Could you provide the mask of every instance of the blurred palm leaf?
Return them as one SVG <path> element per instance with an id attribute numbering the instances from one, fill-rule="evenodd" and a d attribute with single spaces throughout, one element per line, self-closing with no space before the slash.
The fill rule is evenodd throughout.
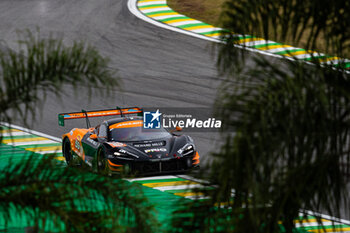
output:
<path id="1" fill-rule="evenodd" d="M 326 212 L 331 215 L 341 216 L 341 210 L 349 210 L 349 205 L 346 176 L 350 169 L 349 129 L 350 89 L 349 74 L 340 66 L 333 68 L 315 60 L 313 65 L 282 59 L 273 59 L 258 55 L 246 56 L 249 52 L 234 46 L 239 38 L 236 34 L 251 35 L 283 43 L 302 44 L 306 50 L 313 50 L 319 46 L 319 41 L 323 46 L 324 52 L 339 56 L 349 56 L 350 33 L 349 35 L 350 7 L 349 2 L 339 1 L 283 1 L 228 0 L 221 19 L 223 28 L 231 30 L 232 34 L 222 36 L 226 43 L 218 45 L 218 69 L 225 78 L 218 93 L 216 105 L 218 115 L 223 118 L 223 145 L 219 151 L 214 153 L 216 159 L 209 165 L 211 185 L 214 189 L 201 190 L 211 199 L 195 202 L 191 207 L 184 207 L 178 214 L 178 218 L 173 221 L 174 229 L 189 231 L 206 232 L 298 232 L 295 221 L 304 210 Z M 322 228 L 323 222 L 316 215 L 318 224 Z M 202 178 L 208 178 L 208 174 L 202 174 Z"/>
<path id="2" fill-rule="evenodd" d="M 321 1 L 309 0 L 305 1 L 297 0 L 293 1 L 287 0 L 229 0 L 224 4 L 221 20 L 223 28 L 229 29 L 233 32 L 241 34 L 247 34 L 288 44 L 298 45 L 307 50 L 315 50 L 342 57 L 350 56 L 350 32 L 349 28 L 350 20 L 350 2 L 340 0 L 330 1 Z"/>
<path id="3" fill-rule="evenodd" d="M 140 189 L 126 181 L 95 174 L 81 169 L 63 167 L 61 163 L 51 157 L 47 157 L 36 154 L 28 155 L 27 151 L 20 152 L 15 149 L 9 158 L 6 154 L 0 156 L 1 161 L 0 186 L 0 217 L 2 228 L 20 229 L 26 226 L 28 231 L 37 232 L 150 232 L 157 230 L 157 222 L 152 214 L 152 208 L 144 197 Z M 88 90 L 90 94 L 97 89 L 102 94 L 109 94 L 112 89 L 119 86 L 120 80 L 115 76 L 115 72 L 108 67 L 109 60 L 101 56 L 96 49 L 81 42 L 75 42 L 70 46 L 65 46 L 62 41 L 51 38 L 45 39 L 41 38 L 39 34 L 35 36 L 28 31 L 23 36 L 18 51 L 4 49 L 0 51 L 0 121 L 11 122 L 13 116 L 20 116 L 26 125 L 28 116 L 34 119 L 39 101 L 44 101 L 46 95 L 50 92 L 60 96 L 65 85 L 72 85 L 77 92 L 82 87 Z"/>
<path id="4" fill-rule="evenodd" d="M 335 216 L 341 216 L 341 209 L 348 210 L 349 200 L 347 186 L 350 161 L 349 121 L 350 117 L 350 82 L 347 73 L 328 67 L 311 67 L 302 63 L 289 62 L 281 67 L 259 57 L 255 67 L 234 76 L 234 83 L 245 83 L 236 88 L 232 88 L 232 83 L 224 83 L 217 102 L 218 114 L 222 117 L 225 134 L 224 144 L 218 152 L 214 153 L 215 161 L 207 167 L 211 174 L 201 174 L 211 181 L 210 185 L 216 188 L 200 190 L 211 199 L 204 201 L 199 201 L 179 212 L 179 219 L 174 221 L 174 228 L 201 232 L 205 231 L 210 232 L 297 232 L 296 221 L 304 210 L 323 212 Z M 190 214 L 191 218 L 181 218 L 181 214 Z M 317 217 L 318 225 L 322 226 L 323 222 Z M 180 219 L 185 223 L 179 225 Z"/>
<path id="5" fill-rule="evenodd" d="M 0 219 L 9 226 L 20 226 L 19 222 L 22 221 L 24 225 L 30 226 L 35 231 L 66 232 L 128 232 L 132 231 L 143 232 L 150 232 L 157 228 L 156 222 L 151 213 L 152 208 L 144 197 L 140 188 L 126 181 L 96 174 L 76 168 L 66 167 L 60 162 L 51 157 L 34 154 L 27 156 L 23 156 L 15 162 L 16 156 L 6 159 L 2 158 L 2 163 L 7 163 L 0 176 Z"/>
<path id="6" fill-rule="evenodd" d="M 227 0 L 223 7 L 223 11 L 221 15 L 221 26 L 232 33 L 222 35 L 222 39 L 228 43 L 218 45 L 218 51 L 219 51 L 217 63 L 219 70 L 224 74 L 239 72 L 245 65 L 246 50 L 238 49 L 235 47 L 242 37 L 250 38 L 251 36 L 273 41 L 284 44 L 288 44 L 305 49 L 311 57 L 308 61 L 315 63 L 319 63 L 327 60 L 326 56 L 323 60 L 317 58 L 317 53 L 322 53 L 334 56 L 329 62 L 333 62 L 337 59 L 350 57 L 350 2 L 340 0 L 330 1 L 316 1 L 312 0 L 302 1 L 298 0 L 294 1 L 286 0 Z M 335 61 L 336 66 L 342 66 L 347 67 L 344 60 L 340 61 Z"/>
<path id="7" fill-rule="evenodd" d="M 23 119 L 26 120 L 27 114 L 35 115 L 37 102 L 44 100 L 47 93 L 52 92 L 59 96 L 64 89 L 64 84 L 72 85 L 77 92 L 79 87 L 88 90 L 91 95 L 93 89 L 99 90 L 101 94 L 111 91 L 113 87 L 118 87 L 120 82 L 115 76 L 115 72 L 108 67 L 108 59 L 101 56 L 96 49 L 81 42 L 75 42 L 70 46 L 65 46 L 62 41 L 51 38 L 45 39 L 41 38 L 39 34 L 35 36 L 28 31 L 22 35 L 25 39 L 19 41 L 19 48 L 17 52 L 9 49 L 0 50 L 0 121 L 10 121 L 12 116 L 9 114 L 9 110 L 13 111 Z"/>

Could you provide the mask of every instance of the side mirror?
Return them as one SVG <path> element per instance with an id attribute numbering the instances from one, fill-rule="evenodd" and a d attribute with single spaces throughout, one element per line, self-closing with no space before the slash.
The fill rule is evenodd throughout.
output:
<path id="1" fill-rule="evenodd" d="M 178 126 L 176 126 L 176 128 L 172 130 L 168 131 L 171 133 L 174 133 L 176 131 L 182 131 L 182 128 Z"/>
<path id="2" fill-rule="evenodd" d="M 90 139 L 96 140 L 98 138 L 96 134 L 92 134 L 91 136 L 90 134 Z"/>
<path id="3" fill-rule="evenodd" d="M 182 131 L 182 128 L 180 126 L 176 126 L 176 131 Z"/>

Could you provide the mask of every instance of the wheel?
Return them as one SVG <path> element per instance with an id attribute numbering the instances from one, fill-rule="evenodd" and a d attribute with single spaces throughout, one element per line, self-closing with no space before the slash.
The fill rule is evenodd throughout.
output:
<path id="1" fill-rule="evenodd" d="M 70 140 L 67 138 L 65 138 L 63 143 L 62 146 L 62 151 L 65 158 L 66 162 L 68 166 L 71 166 L 73 161 L 72 151 L 71 149 Z"/>
<path id="2" fill-rule="evenodd" d="M 97 156 L 97 169 L 98 173 L 104 174 L 108 174 L 108 175 L 110 174 L 106 158 L 105 153 L 103 149 L 104 148 L 100 148 L 98 151 Z"/>

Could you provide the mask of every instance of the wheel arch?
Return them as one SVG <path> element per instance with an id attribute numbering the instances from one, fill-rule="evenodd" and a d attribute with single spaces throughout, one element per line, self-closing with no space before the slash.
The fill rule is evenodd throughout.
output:
<path id="1" fill-rule="evenodd" d="M 64 137 L 63 135 L 62 142 L 62 153 L 64 150 L 64 145 L 67 139 L 69 142 L 70 144 L 71 142 L 71 141 L 69 137 L 65 135 Z"/>
<path id="2" fill-rule="evenodd" d="M 104 153 L 104 157 L 107 158 L 106 155 L 106 149 L 104 145 L 102 143 L 98 148 L 96 152 L 96 159 L 97 157 L 102 150 Z"/>

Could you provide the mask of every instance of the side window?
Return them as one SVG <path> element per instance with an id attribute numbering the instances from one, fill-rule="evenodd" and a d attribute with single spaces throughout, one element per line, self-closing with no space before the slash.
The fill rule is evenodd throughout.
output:
<path id="1" fill-rule="evenodd" d="M 99 128 L 98 137 L 107 138 L 107 126 L 105 124 L 101 124 Z"/>
<path id="2" fill-rule="evenodd" d="M 96 126 L 94 130 L 93 131 L 94 134 L 98 135 L 99 129 L 100 126 Z"/>

